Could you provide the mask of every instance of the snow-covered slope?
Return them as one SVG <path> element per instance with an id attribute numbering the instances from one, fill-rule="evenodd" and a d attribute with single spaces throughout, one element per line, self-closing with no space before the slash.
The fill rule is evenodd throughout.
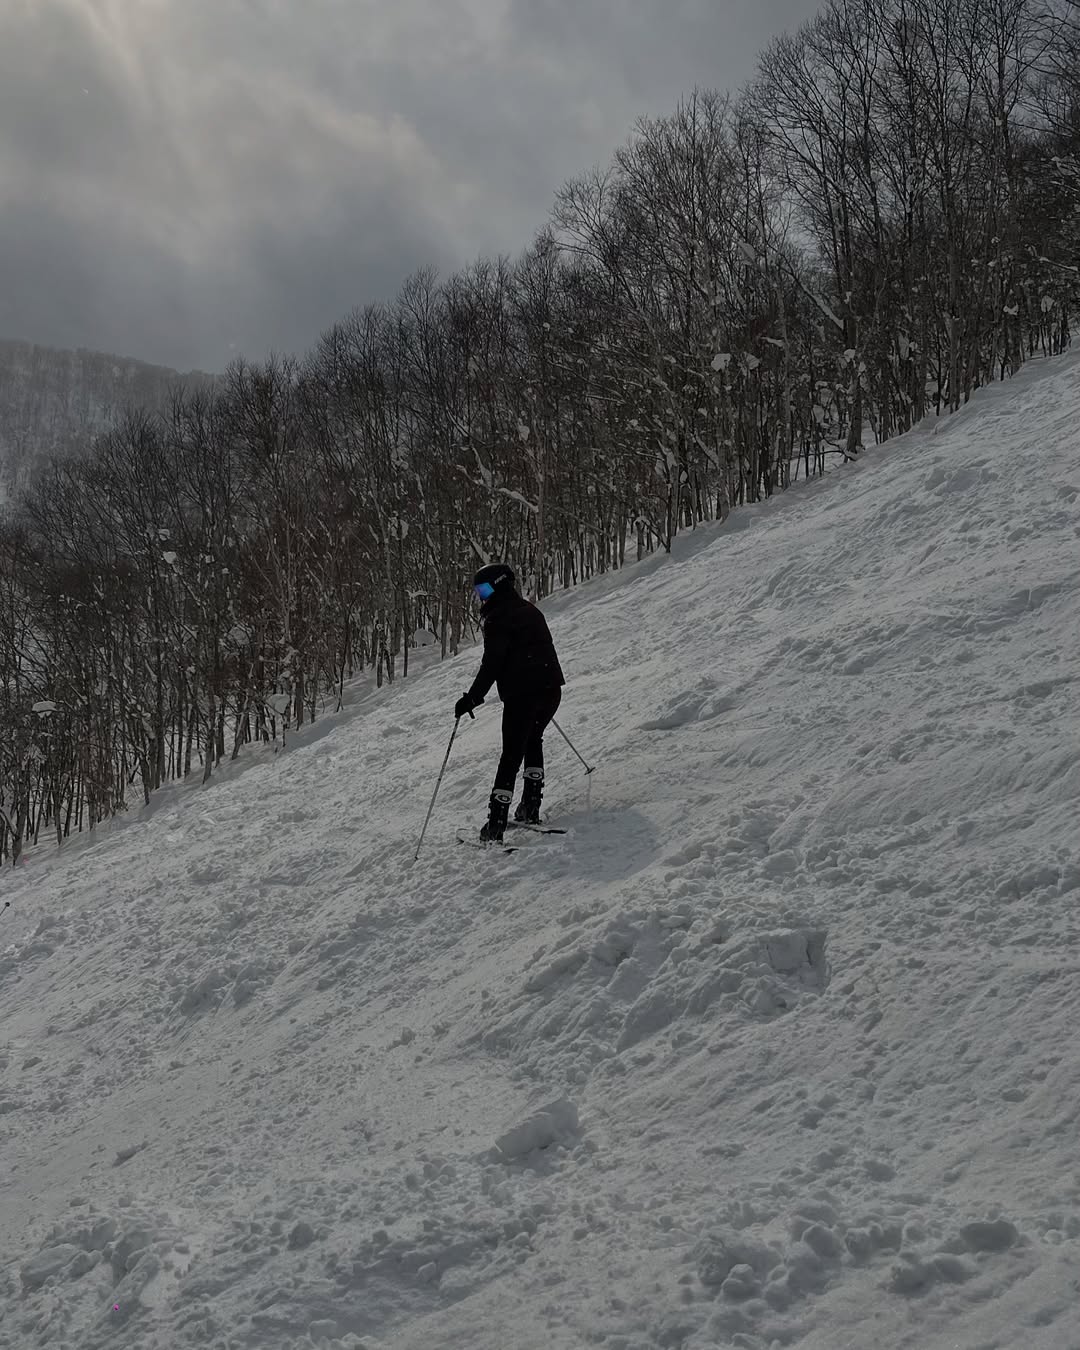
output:
<path id="1" fill-rule="evenodd" d="M 864 462 L 682 542 L 682 550 L 547 605 L 570 683 L 560 722 L 600 768 L 588 781 L 557 736 L 550 739 L 550 810 L 571 834 L 526 840 L 512 856 L 457 847 L 456 832 L 479 825 L 496 752 L 497 709 L 463 726 L 420 863 L 412 851 L 474 653 L 372 697 L 284 753 L 176 795 L 59 857 L 42 848 L 0 885 L 0 1114 L 0 1346 L 3 1350 L 335 1346 L 489 1350 L 1035 1347 L 1080 1347 L 1080 948 L 1080 369 L 1071 357 L 984 392 L 958 416 L 867 455 Z"/>

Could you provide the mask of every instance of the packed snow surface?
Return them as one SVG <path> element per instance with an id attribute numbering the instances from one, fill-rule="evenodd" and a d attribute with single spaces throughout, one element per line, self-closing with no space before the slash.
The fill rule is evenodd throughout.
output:
<path id="1" fill-rule="evenodd" d="M 981 393 L 963 412 L 867 454 L 862 462 L 683 540 L 672 559 L 652 560 L 545 605 L 570 682 L 559 721 L 598 770 L 588 779 L 557 734 L 549 737 L 549 816 L 567 836 L 523 835 L 519 852 L 487 854 L 455 844 L 480 825 L 497 750 L 497 706 L 463 723 L 420 862 L 412 853 L 475 651 L 362 699 L 274 754 L 252 755 L 205 788 L 184 787 L 60 854 L 43 845 L 0 886 L 0 1163 L 0 1346 L 3 1350 L 356 1347 L 390 1350 L 765 1350 L 769 1347 L 1070 1350 L 1080 1338 L 1080 365 L 1069 357 Z"/>

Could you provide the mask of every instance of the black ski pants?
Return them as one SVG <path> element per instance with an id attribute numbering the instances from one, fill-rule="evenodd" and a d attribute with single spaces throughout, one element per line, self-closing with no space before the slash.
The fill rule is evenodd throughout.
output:
<path id="1" fill-rule="evenodd" d="M 558 710 L 561 700 L 561 689 L 544 690 L 532 697 L 504 701 L 502 729 L 503 747 L 492 791 L 502 790 L 512 793 L 521 767 L 544 769 L 543 733 Z"/>

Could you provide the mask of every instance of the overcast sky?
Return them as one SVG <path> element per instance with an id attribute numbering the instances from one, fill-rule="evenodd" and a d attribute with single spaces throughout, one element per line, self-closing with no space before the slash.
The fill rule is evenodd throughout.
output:
<path id="1" fill-rule="evenodd" d="M 353 305 L 392 297 L 407 274 L 428 263 L 445 273 L 481 254 L 515 253 L 530 242 L 564 179 L 610 157 L 640 115 L 669 113 L 695 85 L 736 90 L 752 73 L 756 53 L 772 34 L 809 16 L 814 0 L 0 0 L 0 337 L 102 349 L 182 368 L 221 369 L 233 355 L 302 350 Z"/>

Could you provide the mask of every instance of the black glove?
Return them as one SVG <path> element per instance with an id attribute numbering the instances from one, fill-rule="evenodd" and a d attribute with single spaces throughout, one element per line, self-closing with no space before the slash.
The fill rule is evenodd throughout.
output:
<path id="1" fill-rule="evenodd" d="M 455 703 L 455 715 L 458 720 L 467 714 L 471 717 L 474 717 L 473 708 L 478 705 L 467 692 Z"/>

